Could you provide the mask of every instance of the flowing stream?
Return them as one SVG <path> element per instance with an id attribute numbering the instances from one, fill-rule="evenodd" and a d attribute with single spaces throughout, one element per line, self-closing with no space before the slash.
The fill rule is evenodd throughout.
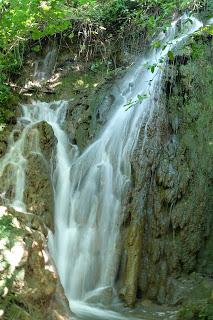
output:
<path id="1" fill-rule="evenodd" d="M 115 100 L 112 107 L 113 113 L 97 139 L 80 155 L 77 147 L 70 145 L 68 137 L 63 127 L 65 121 L 68 104 L 65 100 L 52 103 L 36 102 L 29 106 L 22 105 L 23 115 L 22 120 L 27 124 L 16 142 L 11 135 L 10 147 L 7 154 L 0 162 L 0 172 L 9 164 L 13 166 L 12 180 L 15 181 L 15 192 L 11 201 L 13 206 L 25 211 L 23 196 L 24 190 L 26 161 L 24 151 L 27 135 L 32 126 L 41 121 L 45 121 L 50 124 L 58 141 L 52 178 L 55 198 L 55 233 L 49 233 L 49 248 L 55 262 L 72 311 L 79 317 L 83 319 L 132 319 L 127 315 L 122 315 L 102 307 L 97 297 L 104 296 L 116 302 L 116 292 L 114 288 L 114 284 L 118 268 L 120 252 L 119 239 L 122 220 L 122 204 L 126 193 L 131 183 L 131 173 L 130 160 L 141 126 L 145 128 L 144 140 L 146 137 L 146 127 L 158 105 L 157 99 L 160 94 L 161 78 L 163 73 L 161 69 L 165 66 L 168 53 L 187 37 L 203 25 L 196 19 L 192 17 L 187 23 L 187 16 L 173 23 L 167 34 L 163 34 L 158 37 L 165 45 L 165 49 L 153 49 L 145 57 L 139 58 L 135 64 L 122 80 L 117 82 Z M 33 152 L 40 153 L 38 137 L 35 132 L 34 142 L 31 148 Z M 177 32 L 177 25 L 182 24 L 182 32 Z M 150 68 L 156 64 L 160 64 L 162 68 Z"/>

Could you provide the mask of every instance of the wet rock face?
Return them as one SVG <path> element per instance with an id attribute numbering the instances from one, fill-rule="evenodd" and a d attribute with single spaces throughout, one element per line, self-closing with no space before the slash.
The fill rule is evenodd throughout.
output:
<path id="1" fill-rule="evenodd" d="M 46 161 L 47 166 L 51 167 L 51 159 L 54 154 L 55 147 L 57 143 L 57 139 L 54 135 L 54 133 L 52 128 L 46 121 L 42 121 L 38 123 L 29 128 L 29 129 L 26 134 L 26 137 L 24 143 L 24 157 L 28 157 L 28 156 L 31 152 L 35 153 L 41 153 Z"/>
<path id="2" fill-rule="evenodd" d="M 15 191 L 14 178 L 15 180 L 14 173 L 15 169 L 13 164 L 7 164 L 5 167 L 1 176 L 1 183 L 0 190 L 2 197 L 1 196 L 1 201 L 2 203 L 2 198 L 11 199 L 13 199 L 15 196 Z"/>
<path id="3" fill-rule="evenodd" d="M 0 158 L 2 157 L 6 154 L 8 146 L 8 138 L 10 134 L 12 129 L 13 129 L 13 126 L 9 125 L 10 126 L 7 126 L 0 131 Z"/>
<path id="4" fill-rule="evenodd" d="M 95 137 L 99 131 L 107 121 L 109 115 L 108 112 L 111 108 L 113 104 L 114 99 L 110 98 L 109 89 L 108 87 L 103 90 L 92 97 L 84 96 L 79 97 L 70 102 L 70 107 L 68 108 L 67 121 L 66 128 L 70 136 L 72 142 L 78 146 L 80 150 L 83 150 Z M 102 95 L 105 96 L 106 94 L 106 98 L 101 101 Z"/>
<path id="5" fill-rule="evenodd" d="M 19 124 L 10 133 L 8 129 L 3 132 L 2 143 L 4 142 L 4 148 L 0 150 L 4 154 L 9 146 L 14 145 L 17 141 L 19 150 L 19 158 L 22 159 L 22 175 L 25 180 L 24 193 L 24 201 L 27 211 L 32 212 L 40 217 L 47 227 L 53 229 L 53 217 L 54 203 L 53 190 L 51 178 L 51 172 L 52 158 L 57 142 L 57 140 L 51 127 L 47 122 L 43 121 L 32 126 L 26 127 L 24 130 L 24 126 Z M 2 167 L 0 192 L 3 203 L 12 203 L 16 195 L 16 182 L 20 169 L 20 165 L 19 161 L 16 162 L 12 159 Z M 23 140 L 18 141 L 19 138 Z"/>
<path id="6" fill-rule="evenodd" d="M 27 210 L 39 216 L 45 224 L 45 225 L 51 229 L 53 229 L 53 220 L 54 202 L 54 198 L 53 189 L 49 169 L 42 155 L 38 154 L 30 153 L 27 159 L 25 183 L 24 200 Z"/>
<path id="7" fill-rule="evenodd" d="M 38 130 L 39 138 L 39 143 L 42 155 L 43 155 L 48 162 L 50 162 L 52 155 L 53 155 L 54 149 L 57 143 L 57 140 L 55 136 L 52 128 L 47 122 L 43 121 L 42 121 L 32 127 L 32 129 L 34 129 Z"/>
<path id="8" fill-rule="evenodd" d="M 70 102 L 67 115 L 66 128 L 67 131 L 69 135 L 71 142 L 79 147 L 79 149 L 83 150 L 88 143 L 88 142 L 91 138 L 89 130 L 90 124 L 92 118 L 90 105 L 88 105 L 87 97 L 83 96 L 82 96 L 75 99 Z"/>
<path id="9" fill-rule="evenodd" d="M 6 153 L 7 147 L 7 141 L 6 141 L 3 139 L 1 139 L 0 144 L 0 157 L 1 157 Z"/>
<path id="10" fill-rule="evenodd" d="M 117 81 L 118 83 L 120 77 L 124 74 L 126 70 L 120 70 L 118 74 L 111 79 L 105 79 L 101 86 L 97 88 L 83 91 L 75 94 L 74 98 L 70 100 L 67 115 L 65 128 L 68 133 L 71 142 L 77 145 L 81 152 L 98 136 L 100 131 L 104 126 L 110 117 L 114 109 L 114 103 L 118 94 L 115 89 L 114 82 Z"/>
<path id="11" fill-rule="evenodd" d="M 194 272 L 201 273 L 208 283 L 213 273 L 213 229 L 212 200 L 213 196 L 211 171 L 213 155 L 212 148 L 212 121 L 211 102 L 213 98 L 212 73 L 210 66 L 212 62 L 212 49 L 209 40 L 200 38 L 193 45 L 187 44 L 191 57 L 182 65 L 182 59 L 175 59 L 175 65 L 169 67 L 164 82 L 158 110 L 156 110 L 149 126 L 149 131 L 143 153 L 141 148 L 144 137 L 144 128 L 142 128 L 137 146 L 132 161 L 132 187 L 126 200 L 126 211 L 123 226 L 123 241 L 124 245 L 118 284 L 121 296 L 128 305 L 133 305 L 137 298 L 146 298 L 156 301 L 161 304 L 165 303 L 174 304 L 182 303 L 196 286 L 196 280 L 187 277 Z M 199 55 L 190 50 L 196 46 L 200 48 Z M 178 52 L 177 57 L 184 55 L 184 52 Z M 138 233 L 141 240 L 136 240 Z M 132 265 L 129 261 L 136 261 Z M 137 231 L 132 233 L 133 228 Z"/>
<path id="12" fill-rule="evenodd" d="M 51 161 L 57 141 L 52 128 L 46 121 L 42 121 L 32 127 L 29 131 L 26 138 L 25 148 L 26 162 L 25 183 L 24 198 L 24 202 L 28 211 L 32 212 L 40 217 L 48 228 L 53 229 L 54 196 L 51 178 Z"/>

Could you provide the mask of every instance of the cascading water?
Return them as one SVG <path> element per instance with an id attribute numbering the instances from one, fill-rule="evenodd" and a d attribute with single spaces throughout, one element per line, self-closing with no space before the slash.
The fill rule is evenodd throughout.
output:
<path id="1" fill-rule="evenodd" d="M 55 234 L 49 233 L 49 247 L 59 272 L 61 281 L 73 311 L 83 317 L 87 314 L 92 315 L 91 319 L 99 318 L 104 319 L 123 319 L 118 314 L 86 305 L 94 296 L 101 295 L 105 292 L 113 294 L 114 283 L 117 273 L 120 252 L 119 243 L 120 226 L 122 222 L 122 203 L 126 192 L 130 186 L 131 176 L 130 160 L 141 126 L 145 127 L 145 140 L 146 138 L 146 126 L 158 104 L 155 97 L 160 94 L 161 68 L 156 67 L 152 73 L 147 66 L 159 64 L 164 65 L 168 52 L 203 25 L 194 18 L 190 18 L 190 22 L 186 23 L 187 17 L 183 17 L 179 22 L 185 23 L 186 28 L 181 34 L 176 35 L 176 22 L 172 26 L 162 40 L 166 46 L 164 50 L 156 49 L 151 51 L 147 57 L 140 58 L 135 65 L 117 85 L 118 90 L 112 108 L 114 112 L 98 138 L 79 156 L 77 147 L 70 145 L 66 132 L 63 129 L 67 108 L 67 103 L 63 101 L 55 102 L 51 104 L 37 102 L 29 106 L 23 106 L 23 119 L 28 122 L 20 137 L 16 142 L 13 140 L 7 154 L 0 162 L 0 172 L 9 164 L 14 165 L 14 178 L 16 185 L 16 191 L 11 203 L 25 209 L 23 198 L 25 166 L 24 146 L 28 130 L 37 122 L 46 121 L 50 124 L 58 141 L 55 159 L 55 164 L 52 176 L 55 198 Z M 33 151 L 39 153 L 39 143 L 34 143 Z M 127 105 L 131 102 L 134 106 L 126 111 Z"/>
<path id="2" fill-rule="evenodd" d="M 38 81 L 44 81 L 46 80 L 52 75 L 54 68 L 57 56 L 57 50 L 58 49 L 54 48 L 50 50 L 49 51 L 45 57 L 44 60 L 36 60 L 34 64 L 35 69 L 34 70 L 34 79 Z"/>
<path id="3" fill-rule="evenodd" d="M 148 58 L 139 59 L 135 66 L 120 83 L 120 91 L 115 98 L 113 107 L 115 111 L 99 138 L 80 155 L 69 164 L 70 170 L 70 187 L 63 191 L 59 189 L 64 184 L 58 183 L 56 187 L 56 203 L 57 207 L 55 222 L 56 227 L 55 234 L 52 240 L 51 246 L 64 288 L 69 300 L 85 300 L 99 289 L 99 293 L 106 288 L 113 287 L 117 271 L 119 252 L 119 232 L 122 221 L 122 199 L 130 184 L 130 157 L 141 125 L 151 116 L 156 104 L 154 100 L 155 92 L 160 85 L 161 72 L 157 69 L 152 73 L 143 65 L 152 65 L 166 57 L 169 50 L 202 25 L 197 20 L 193 19 L 193 23 L 185 33 L 174 39 L 176 29 L 174 24 L 169 31 L 165 40 L 169 43 L 164 51 L 156 50 L 151 53 Z M 67 171 L 67 164 L 64 170 L 60 166 L 60 157 L 57 162 L 63 173 L 58 172 L 59 180 L 66 181 Z M 126 111 L 124 107 L 130 100 L 137 101 L 137 105 Z M 145 93 L 149 96 L 142 102 L 138 101 Z M 62 202 L 60 192 L 66 200 Z"/>

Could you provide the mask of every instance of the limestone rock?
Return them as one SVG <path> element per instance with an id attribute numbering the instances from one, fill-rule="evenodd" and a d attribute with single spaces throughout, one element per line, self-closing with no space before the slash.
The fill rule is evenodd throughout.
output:
<path id="1" fill-rule="evenodd" d="M 172 68 L 168 67 L 167 74 L 163 82 L 162 93 L 159 104 L 155 109 L 144 141 L 144 127 L 142 123 L 138 142 L 132 160 L 132 187 L 126 199 L 126 209 L 122 231 L 124 247 L 121 258 L 121 264 L 118 279 L 119 288 L 123 286 L 122 297 L 127 304 L 133 304 L 138 299 L 149 299 L 162 304 L 166 303 L 175 305 L 184 302 L 191 292 L 196 289 L 196 281 L 188 280 L 189 274 L 199 271 L 209 284 L 213 274 L 213 226 L 212 203 L 213 196 L 212 187 L 212 128 L 212 83 L 211 62 L 212 56 L 211 39 L 200 38 L 196 44 L 202 52 L 201 56 L 187 60 L 185 64 L 181 65 L 181 59 L 176 59 Z M 138 268 L 133 268 L 139 246 L 141 250 L 141 256 Z M 136 224 L 141 226 L 140 230 L 135 231 L 135 240 L 130 231 Z M 137 232 L 141 236 L 140 244 L 137 239 Z M 129 261 L 134 261 L 132 265 Z"/>
<path id="2" fill-rule="evenodd" d="M 88 303 L 92 303 L 96 304 L 100 303 L 103 305 L 109 305 L 112 303 L 113 295 L 113 288 L 111 287 L 106 287 L 99 289 L 95 290 L 90 294 L 86 297 L 85 301 Z"/>
<path id="3" fill-rule="evenodd" d="M 53 154 L 57 141 L 52 128 L 46 121 L 42 121 L 38 123 L 29 128 L 28 133 L 27 131 L 24 148 L 24 153 L 26 157 L 32 152 L 42 153 L 42 156 L 43 154 L 45 160 L 49 163 Z"/>
<path id="4" fill-rule="evenodd" d="M 10 125 L 5 127 L 4 126 L 3 130 L 0 131 L 0 158 L 4 156 L 7 150 L 8 144 L 8 138 L 11 132 L 12 128 L 12 126 Z"/>
<path id="5" fill-rule="evenodd" d="M 34 153 L 31 153 L 27 159 L 26 174 L 25 183 L 24 200 L 27 210 L 41 217 L 47 227 L 53 229 L 53 221 L 54 199 L 53 190 L 50 175 L 49 169 L 42 155 Z"/>
<path id="6" fill-rule="evenodd" d="M 41 320 L 52 319 L 61 319 L 66 320 L 70 319 L 68 303 L 61 287 L 59 279 L 51 259 L 46 249 L 46 238 L 42 232 L 38 231 L 34 224 L 36 217 L 30 221 L 28 215 L 18 212 L 10 208 L 6 208 L 0 211 L 4 214 L 0 216 L 0 222 L 4 227 L 9 237 L 0 232 L 1 238 L 0 247 L 1 245 L 1 254 L 0 256 L 2 269 L 0 275 L 0 300 L 1 310 L 6 319 L 18 319 L 22 320 L 35 319 Z M 20 244 L 22 244 L 22 249 L 20 252 Z M 11 297 L 14 297 L 11 305 Z M 19 262 L 17 259 L 19 256 Z"/>
<path id="7" fill-rule="evenodd" d="M 55 147 L 57 143 L 57 140 L 55 136 L 52 128 L 47 122 L 43 121 L 33 126 L 33 129 L 37 129 L 39 133 L 39 141 L 42 154 L 43 154 L 48 161 L 50 161 L 52 155 Z"/>
<path id="8" fill-rule="evenodd" d="M 2 173 L 1 176 L 0 192 L 2 193 L 3 197 L 4 198 L 9 199 L 13 199 L 15 195 L 15 191 L 14 180 L 15 180 L 14 173 L 15 172 L 13 164 L 7 164 L 4 168 Z"/>

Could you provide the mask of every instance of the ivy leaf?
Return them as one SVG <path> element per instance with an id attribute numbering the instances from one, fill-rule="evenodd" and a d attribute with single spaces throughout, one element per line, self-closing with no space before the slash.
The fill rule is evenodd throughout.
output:
<path id="1" fill-rule="evenodd" d="M 158 39 L 158 41 L 154 41 L 152 44 L 152 47 L 155 48 L 160 48 L 161 47 L 161 43 Z"/>
<path id="2" fill-rule="evenodd" d="M 150 68 L 150 70 L 153 74 L 155 70 L 155 65 L 152 65 Z"/>
<path id="3" fill-rule="evenodd" d="M 139 95 L 137 97 L 139 102 L 141 103 L 143 100 L 143 96 Z"/>
<path id="4" fill-rule="evenodd" d="M 137 95 L 137 100 L 138 98 L 139 103 L 142 103 L 144 99 L 148 98 L 147 97 L 147 94 L 145 93 L 143 94 L 141 94 Z"/>
<path id="5" fill-rule="evenodd" d="M 70 38 L 68 39 L 73 39 L 74 37 L 74 32 L 71 32 L 68 37 Z"/>
<path id="6" fill-rule="evenodd" d="M 36 45 L 32 48 L 32 52 L 33 51 L 37 53 L 41 50 L 41 49 L 40 45 Z"/>
<path id="7" fill-rule="evenodd" d="M 174 56 L 172 51 L 168 51 L 167 55 L 170 61 L 174 61 Z"/>

